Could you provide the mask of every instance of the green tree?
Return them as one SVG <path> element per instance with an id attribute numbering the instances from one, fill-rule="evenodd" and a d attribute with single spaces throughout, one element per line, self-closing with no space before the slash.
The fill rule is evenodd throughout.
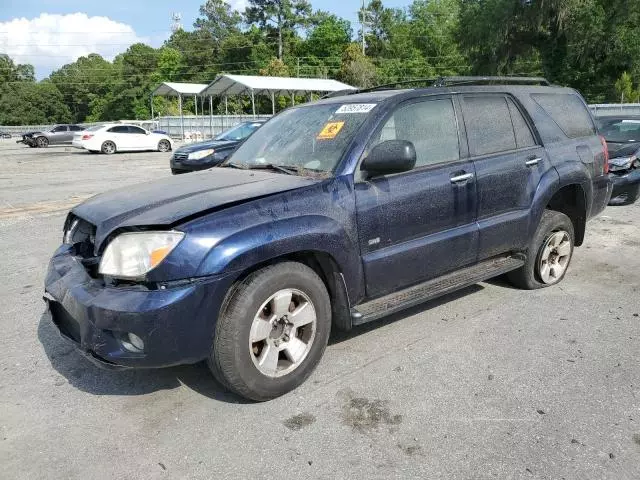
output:
<path id="1" fill-rule="evenodd" d="M 376 75 L 376 70 L 374 64 L 365 56 L 361 53 L 361 47 L 357 44 L 351 44 L 345 50 L 343 54 L 341 67 L 339 73 L 339 79 L 350 85 L 362 88 L 367 88 L 375 85 Z"/>
<path id="2" fill-rule="evenodd" d="M 621 76 L 615 83 L 615 89 L 621 103 L 629 103 L 636 102 L 640 101 L 640 91 L 635 89 L 633 84 L 633 80 L 631 76 L 628 72 L 624 72 Z"/>
<path id="3" fill-rule="evenodd" d="M 306 0 L 249 0 L 249 5 L 245 11 L 245 15 L 247 23 L 256 25 L 264 31 L 270 36 L 271 31 L 275 31 L 277 39 L 277 58 L 282 60 L 284 55 L 284 36 L 294 36 L 296 27 L 302 27 L 308 24 L 312 10 L 310 3 Z"/>

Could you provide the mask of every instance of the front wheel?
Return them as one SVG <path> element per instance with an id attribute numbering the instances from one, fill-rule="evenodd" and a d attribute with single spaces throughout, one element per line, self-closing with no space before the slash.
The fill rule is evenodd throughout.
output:
<path id="1" fill-rule="evenodd" d="M 161 140 L 158 145 L 158 151 L 161 152 L 165 153 L 170 151 L 171 149 L 171 145 L 169 141 L 165 140 Z"/>
<path id="2" fill-rule="evenodd" d="M 38 148 L 45 148 L 49 146 L 49 141 L 46 137 L 40 136 L 42 137 L 37 137 L 36 142 Z"/>
<path id="3" fill-rule="evenodd" d="M 303 383 L 314 370 L 323 354 L 329 337 L 331 322 L 331 309 L 329 296 L 322 280 L 311 268 L 299 263 L 286 262 L 266 267 L 251 274 L 233 289 L 217 322 L 212 350 L 208 361 L 210 369 L 219 382 L 234 392 L 246 398 L 257 401 L 265 401 L 287 393 Z"/>
<path id="4" fill-rule="evenodd" d="M 523 267 L 508 274 L 508 278 L 515 286 L 525 289 L 536 289 L 548 287 L 559 283 L 565 276 L 572 257 L 575 239 L 573 224 L 567 215 L 557 211 L 545 210 L 537 230 L 529 246 L 526 263 Z"/>

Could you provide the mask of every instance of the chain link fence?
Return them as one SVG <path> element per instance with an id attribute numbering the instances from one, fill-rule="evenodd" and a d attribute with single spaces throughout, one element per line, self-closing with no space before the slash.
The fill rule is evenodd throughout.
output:
<path id="1" fill-rule="evenodd" d="M 211 138 L 236 125 L 243 122 L 255 120 L 262 120 L 270 118 L 270 115 L 216 115 L 210 118 L 208 115 L 188 115 L 184 117 L 184 132 L 187 134 L 199 132 L 202 138 Z M 157 119 L 158 125 L 157 129 L 165 132 L 173 138 L 178 139 L 182 138 L 182 124 L 180 116 L 164 116 Z M 9 134 L 13 137 L 21 137 L 25 132 L 44 131 L 50 130 L 55 124 L 42 125 L 0 126 L 0 133 L 5 133 Z M 97 125 L 111 122 L 98 122 L 96 123 L 82 123 L 76 124 L 87 128 Z M 149 121 L 136 121 L 136 123 L 143 122 L 151 122 Z"/>

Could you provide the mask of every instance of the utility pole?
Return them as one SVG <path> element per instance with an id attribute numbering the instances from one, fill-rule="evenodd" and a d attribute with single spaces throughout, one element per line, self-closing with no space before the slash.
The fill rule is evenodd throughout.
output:
<path id="1" fill-rule="evenodd" d="M 362 49 L 362 54 L 365 55 L 365 46 L 366 48 L 365 39 L 365 25 L 366 19 L 365 0 L 362 0 L 362 6 L 360 16 L 361 29 Z"/>

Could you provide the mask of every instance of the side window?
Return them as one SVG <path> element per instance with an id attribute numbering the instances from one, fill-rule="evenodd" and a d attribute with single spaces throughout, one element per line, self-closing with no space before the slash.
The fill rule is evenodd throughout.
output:
<path id="1" fill-rule="evenodd" d="M 69 125 L 69 130 L 72 131 L 81 131 L 85 130 L 80 126 L 74 125 L 70 126 Z"/>
<path id="2" fill-rule="evenodd" d="M 127 126 L 114 126 L 108 130 L 108 132 L 115 133 L 128 133 L 128 129 Z"/>
<path id="3" fill-rule="evenodd" d="M 67 127 L 65 126 L 57 126 L 52 130 L 54 133 L 65 132 L 67 131 Z"/>
<path id="4" fill-rule="evenodd" d="M 513 126 L 515 133 L 516 143 L 518 148 L 523 148 L 535 146 L 536 142 L 531 131 L 522 114 L 512 99 L 507 98 L 507 102 L 510 113 Z"/>
<path id="5" fill-rule="evenodd" d="M 590 112 L 579 97 L 574 94 L 532 94 L 531 96 L 534 100 L 553 120 L 560 128 L 568 138 L 578 138 L 595 135 L 595 131 Z"/>
<path id="6" fill-rule="evenodd" d="M 146 131 L 138 127 L 134 126 L 128 126 L 128 133 L 137 134 L 146 134 Z"/>
<path id="7" fill-rule="evenodd" d="M 516 149 L 516 141 L 510 113 L 506 100 L 503 96 L 474 96 L 464 97 L 463 108 L 465 122 L 471 155 L 476 156 L 502 152 Z"/>
<path id="8" fill-rule="evenodd" d="M 416 167 L 454 161 L 460 159 L 457 125 L 454 108 L 451 99 L 422 101 L 401 106 L 397 109 L 385 124 L 375 144 L 394 139 L 411 141 L 415 147 L 417 156 Z"/>

